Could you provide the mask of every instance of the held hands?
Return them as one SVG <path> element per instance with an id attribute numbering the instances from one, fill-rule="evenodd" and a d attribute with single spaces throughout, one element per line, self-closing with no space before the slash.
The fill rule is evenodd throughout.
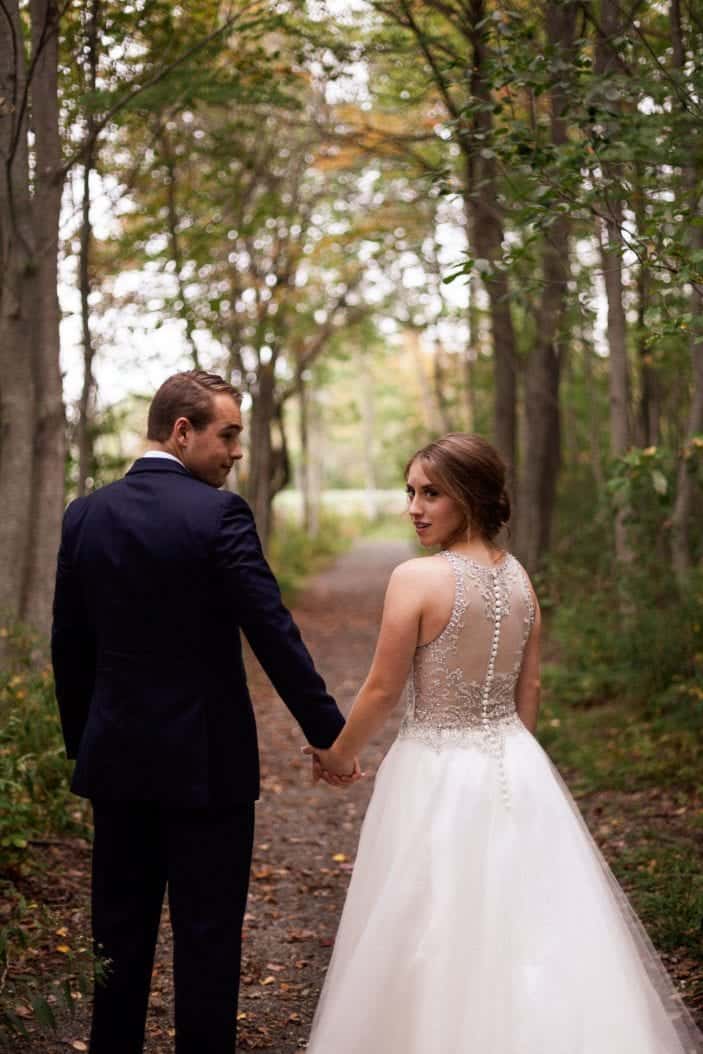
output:
<path id="1" fill-rule="evenodd" d="M 362 778 L 365 773 L 361 770 L 358 758 L 346 759 L 340 756 L 334 745 L 328 749 L 315 748 L 308 746 L 302 748 L 302 752 L 312 758 L 312 779 L 313 785 L 321 780 L 334 787 L 346 787 Z"/>

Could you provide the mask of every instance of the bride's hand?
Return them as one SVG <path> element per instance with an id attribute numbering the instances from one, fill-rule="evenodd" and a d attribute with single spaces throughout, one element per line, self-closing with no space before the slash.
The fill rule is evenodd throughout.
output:
<path id="1" fill-rule="evenodd" d="M 313 783 L 323 780 L 332 786 L 339 787 L 345 787 L 361 778 L 364 774 L 361 770 L 358 758 L 351 759 L 342 757 L 334 746 L 328 749 L 314 748 L 310 746 L 303 747 L 302 753 L 312 757 L 312 775 Z"/>

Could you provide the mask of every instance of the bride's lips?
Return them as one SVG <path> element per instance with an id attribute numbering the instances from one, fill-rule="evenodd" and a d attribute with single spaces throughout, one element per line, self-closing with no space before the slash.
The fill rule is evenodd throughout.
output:
<path id="1" fill-rule="evenodd" d="M 414 525 L 415 529 L 418 533 L 426 530 L 431 527 L 431 523 L 421 522 L 415 522 Z"/>

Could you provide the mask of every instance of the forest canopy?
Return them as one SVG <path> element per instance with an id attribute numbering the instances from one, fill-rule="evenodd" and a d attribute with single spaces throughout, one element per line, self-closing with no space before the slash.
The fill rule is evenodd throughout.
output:
<path id="1" fill-rule="evenodd" d="M 420 441 L 449 430 L 479 430 L 494 440 L 509 466 L 514 513 L 510 543 L 532 573 L 541 571 L 579 517 L 599 523 L 604 575 L 626 575 L 646 551 L 685 588 L 700 560 L 701 464 L 703 457 L 703 252 L 700 41 L 703 19 L 699 3 L 545 2 L 539 5 L 473 0 L 310 2 L 70 2 L 4 0 L 0 22 L 0 299 L 0 502 L 13 513 L 0 522 L 0 608 L 45 632 L 59 527 L 65 503 L 125 469 L 124 445 L 109 437 L 134 427 L 156 382 L 175 369 L 194 366 L 219 370 L 244 391 L 249 451 L 237 484 L 252 504 L 263 540 L 271 534 L 273 497 L 293 481 L 304 492 L 307 512 L 326 485 L 400 486 L 403 459 Z"/>

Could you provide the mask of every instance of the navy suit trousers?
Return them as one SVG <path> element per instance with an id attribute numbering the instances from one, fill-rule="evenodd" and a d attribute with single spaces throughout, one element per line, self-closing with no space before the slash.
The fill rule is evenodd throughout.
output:
<path id="1" fill-rule="evenodd" d="M 93 936 L 97 955 L 109 961 L 104 982 L 96 981 L 90 1047 L 91 1054 L 142 1054 L 146 1016 L 156 942 L 165 890 L 167 890 L 174 942 L 174 966 L 176 1054 L 233 1054 L 235 1049 L 237 1004 L 240 972 L 242 922 L 246 904 L 254 829 L 254 802 L 220 807 L 186 808 L 136 802 L 93 801 L 95 836 L 93 856 Z"/>

